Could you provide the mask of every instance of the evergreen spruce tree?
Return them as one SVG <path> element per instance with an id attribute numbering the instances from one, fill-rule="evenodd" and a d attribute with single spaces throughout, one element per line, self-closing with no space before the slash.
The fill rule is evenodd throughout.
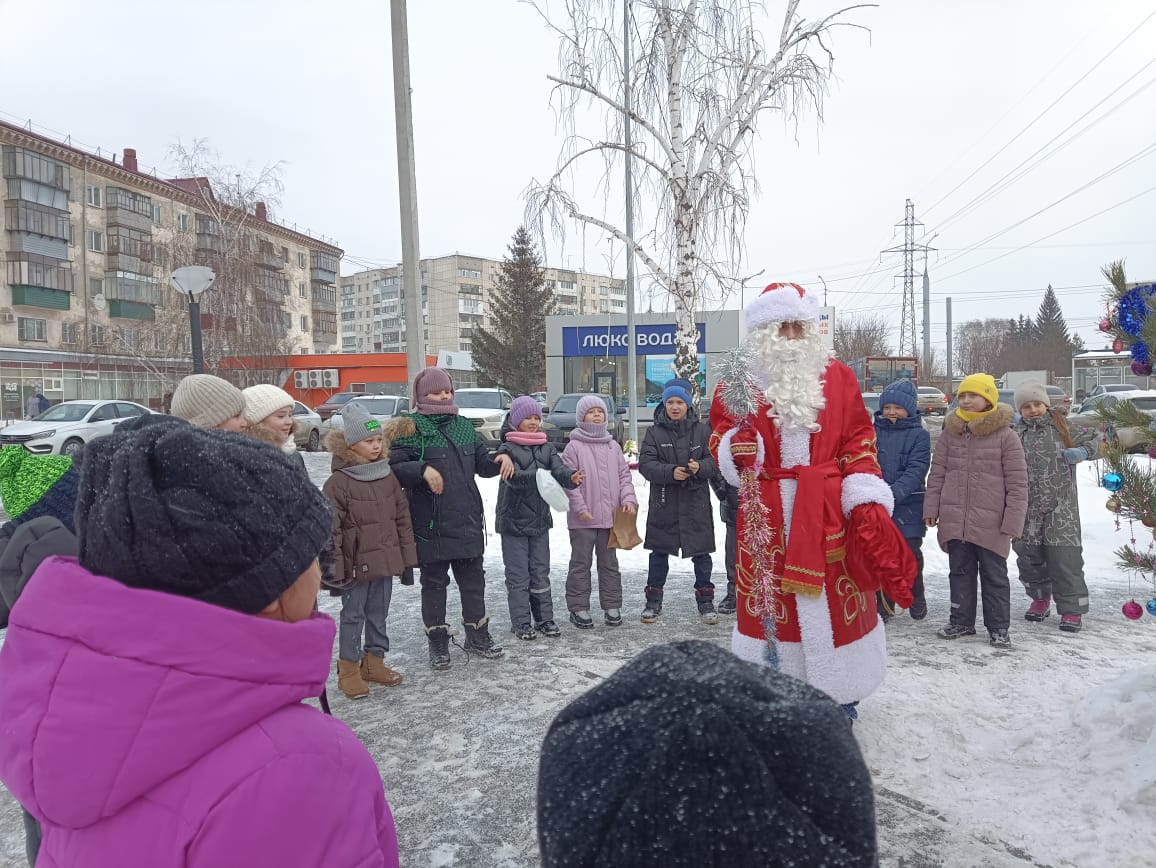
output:
<path id="1" fill-rule="evenodd" d="M 1077 343 L 1070 333 L 1053 288 L 1050 284 L 1046 290 L 1034 323 L 1035 340 L 1038 348 L 1037 355 L 1041 359 L 1041 364 L 1055 376 L 1070 376 L 1072 356 L 1082 348 L 1082 342 Z"/>
<path id="2" fill-rule="evenodd" d="M 538 251 L 528 231 L 521 226 L 515 233 L 502 264 L 498 283 L 490 297 L 490 314 L 493 324 L 492 331 L 476 328 L 473 343 L 473 360 L 482 380 L 504 387 L 516 396 L 545 389 L 545 317 L 556 312 L 557 304 L 553 291 L 547 286 Z"/>

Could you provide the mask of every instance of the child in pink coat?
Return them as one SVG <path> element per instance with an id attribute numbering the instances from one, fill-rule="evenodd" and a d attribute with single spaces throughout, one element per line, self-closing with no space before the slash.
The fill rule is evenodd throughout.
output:
<path id="1" fill-rule="evenodd" d="M 600 397 L 588 394 L 579 400 L 576 412 L 578 422 L 562 455 L 563 463 L 583 474 L 583 485 L 567 492 L 570 499 L 568 522 L 572 552 L 566 583 L 566 599 L 571 623 L 580 629 L 592 629 L 594 624 L 590 611 L 592 561 L 597 560 L 599 599 L 607 626 L 621 625 L 622 584 L 616 553 L 608 545 L 617 507 L 634 514 L 638 506 L 629 469 L 622 451 L 607 429 L 606 405 Z"/>

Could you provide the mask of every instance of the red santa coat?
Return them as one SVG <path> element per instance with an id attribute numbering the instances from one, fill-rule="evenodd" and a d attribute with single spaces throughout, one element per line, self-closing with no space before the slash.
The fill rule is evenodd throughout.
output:
<path id="1" fill-rule="evenodd" d="M 743 420 L 732 417 L 717 395 L 711 408 L 712 448 L 722 474 L 748 498 L 757 491 L 768 525 L 761 532 L 749 526 L 751 510 L 740 507 L 737 528 L 737 622 L 731 646 L 739 658 L 772 665 L 776 651 L 780 670 L 829 693 L 838 703 L 856 702 L 873 692 L 884 680 L 887 659 L 884 631 L 873 597 L 883 579 L 887 590 L 907 605 L 916 564 L 889 518 L 894 499 L 878 465 L 874 429 L 851 370 L 833 359 L 824 374 L 825 407 L 818 413 L 819 430 L 813 434 L 801 426 L 777 427 L 763 406 Z M 769 572 L 771 595 L 760 594 L 759 557 Z M 855 513 L 861 528 L 852 529 L 851 512 L 863 504 L 878 504 L 887 511 L 879 522 L 880 507 Z M 776 641 L 773 651 L 768 642 L 763 615 L 773 613 Z M 753 483 L 743 488 L 739 472 L 750 467 L 758 473 Z M 869 567 L 868 551 L 884 552 L 878 573 Z"/>

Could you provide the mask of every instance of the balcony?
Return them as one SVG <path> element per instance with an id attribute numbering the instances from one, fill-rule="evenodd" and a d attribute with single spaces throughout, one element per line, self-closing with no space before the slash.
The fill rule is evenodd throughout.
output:
<path id="1" fill-rule="evenodd" d="M 282 271 L 284 264 L 282 257 L 271 248 L 259 248 L 252 253 L 252 258 L 253 264 L 261 268 L 276 271 Z"/>
<path id="2" fill-rule="evenodd" d="M 316 282 L 331 284 L 337 281 L 338 261 L 336 255 L 323 251 L 310 251 L 311 279 Z"/>
<path id="3" fill-rule="evenodd" d="M 336 313 L 337 307 L 336 292 L 332 287 L 315 283 L 312 287 L 311 300 L 312 308 L 315 313 L 320 311 L 323 312 Z"/>
<path id="4" fill-rule="evenodd" d="M 105 209 L 107 224 L 110 228 L 117 226 L 142 231 L 151 231 L 153 221 L 151 212 L 146 216 L 131 208 L 110 206 Z"/>
<path id="5" fill-rule="evenodd" d="M 224 243 L 222 237 L 216 234 L 201 232 L 196 232 L 196 251 L 199 253 L 204 253 L 220 255 L 224 250 Z"/>

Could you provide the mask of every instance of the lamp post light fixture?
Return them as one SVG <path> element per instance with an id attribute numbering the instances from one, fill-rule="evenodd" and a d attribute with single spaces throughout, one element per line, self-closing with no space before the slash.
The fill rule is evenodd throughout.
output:
<path id="1" fill-rule="evenodd" d="M 215 279 L 215 274 L 210 267 L 203 266 L 187 266 L 175 270 L 170 275 L 173 285 L 183 294 L 188 295 L 193 363 L 193 373 L 203 373 L 204 364 L 200 312 L 199 296 L 211 287 Z"/>

